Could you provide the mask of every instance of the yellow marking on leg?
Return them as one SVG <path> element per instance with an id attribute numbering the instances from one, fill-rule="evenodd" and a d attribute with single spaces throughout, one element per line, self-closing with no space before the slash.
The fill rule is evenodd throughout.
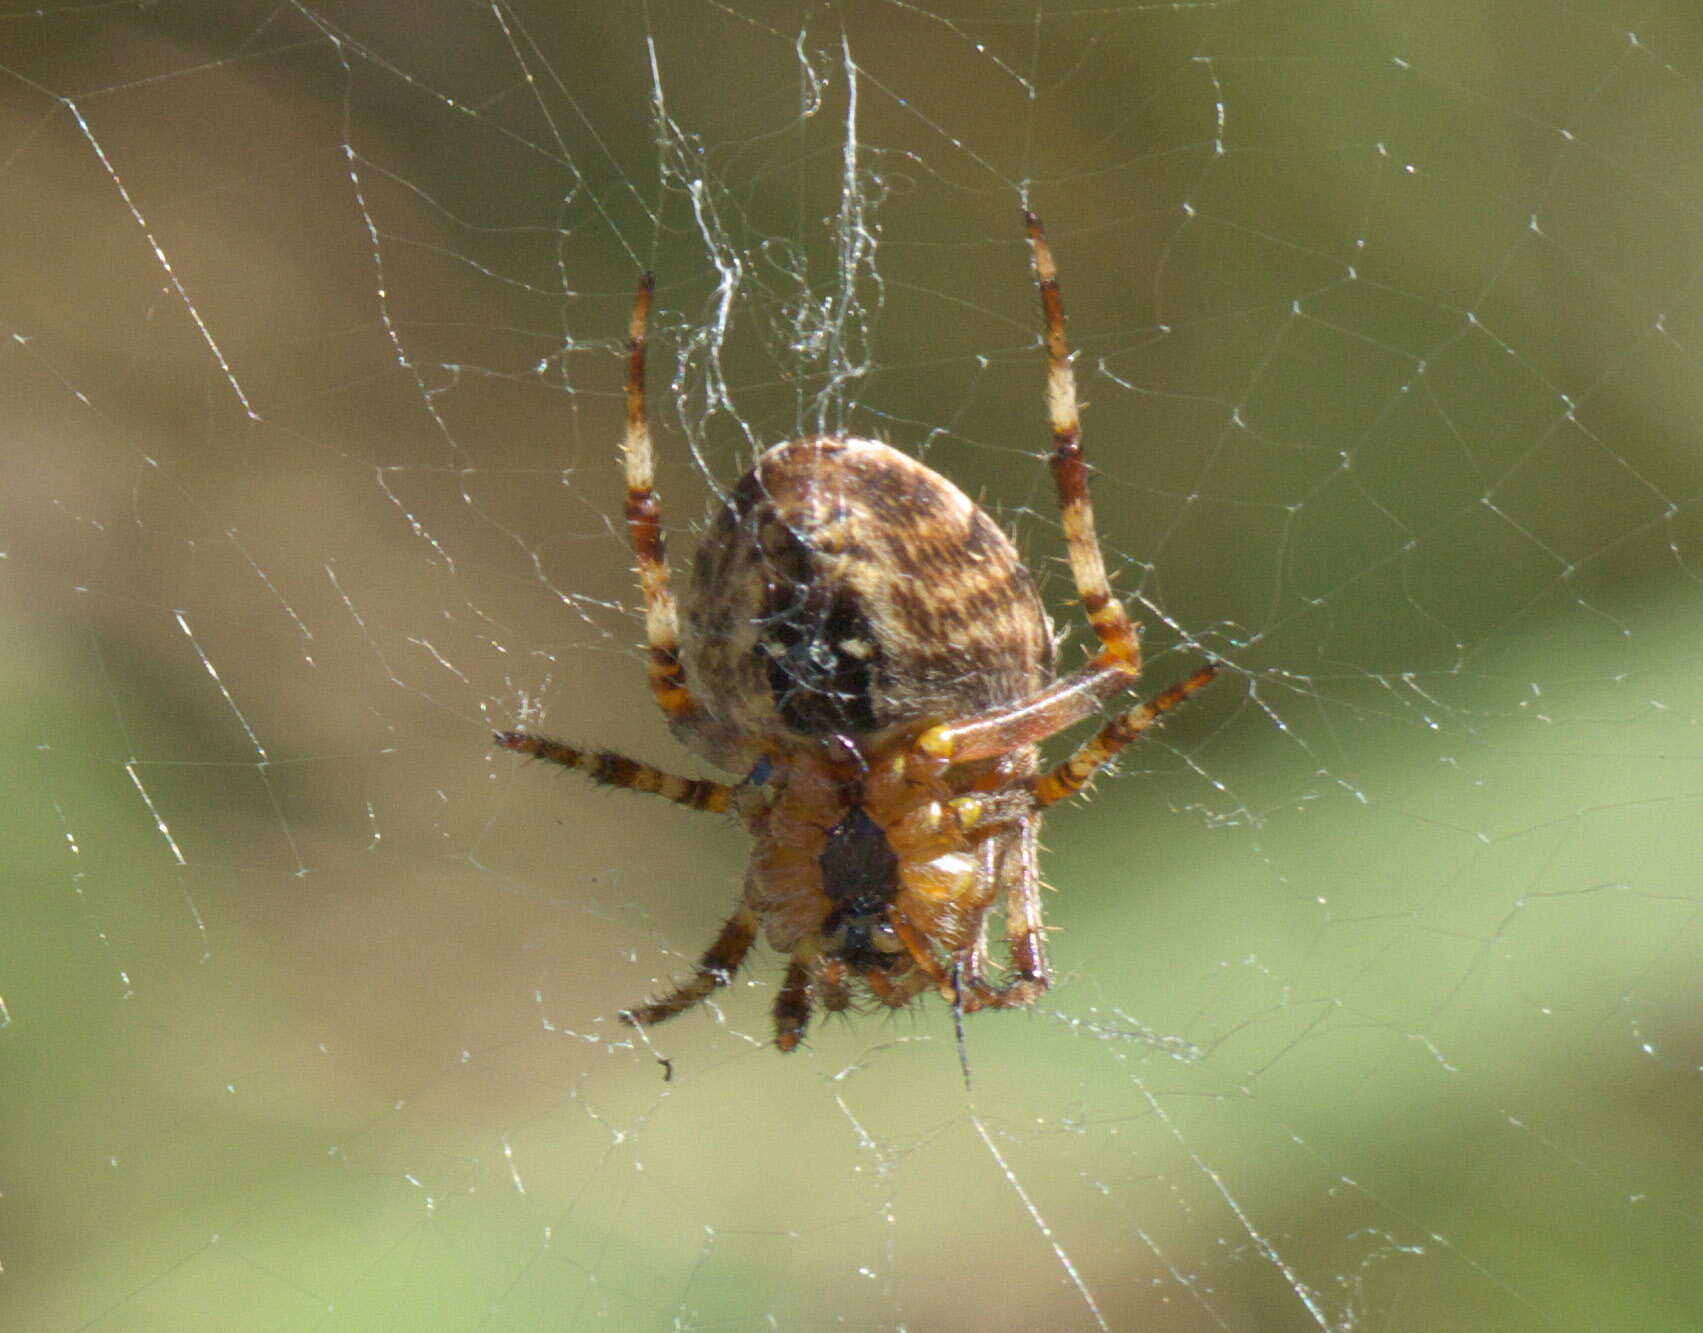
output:
<path id="1" fill-rule="evenodd" d="M 1057 767 L 1032 781 L 1037 806 L 1044 808 L 1080 793 L 1103 766 L 1162 717 L 1212 680 L 1220 667 L 1214 662 L 1111 721 Z"/>

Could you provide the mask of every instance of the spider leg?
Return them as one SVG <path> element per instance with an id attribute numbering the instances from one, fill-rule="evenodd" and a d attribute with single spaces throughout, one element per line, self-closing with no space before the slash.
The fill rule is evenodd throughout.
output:
<path id="1" fill-rule="evenodd" d="M 693 809 L 721 813 L 733 808 L 736 792 L 734 787 L 715 781 L 685 778 L 612 752 L 583 750 L 551 739 L 511 730 L 494 734 L 495 744 L 530 756 L 584 772 L 596 783 L 657 795 L 675 803 Z"/>
<path id="2" fill-rule="evenodd" d="M 1042 885 L 1038 864 L 1038 821 L 1028 821 L 1017 841 L 1005 849 L 1005 855 L 1015 859 L 1016 865 L 1001 868 L 1001 877 L 1006 885 L 1006 918 L 1011 974 L 1009 982 L 988 1001 L 995 1008 L 1030 1005 L 1051 987 L 1051 975 L 1046 953 L 1040 894 Z"/>
<path id="3" fill-rule="evenodd" d="M 952 979 L 936 959 L 927 937 L 913 925 L 895 913 L 890 921 L 894 931 L 915 965 L 913 976 L 920 972 L 921 978 L 911 984 L 910 995 L 918 994 L 930 984 L 949 1002 L 956 1003 L 957 991 Z M 877 994 L 884 1002 L 892 1003 L 878 989 Z"/>
<path id="4" fill-rule="evenodd" d="M 869 968 L 864 974 L 864 979 L 872 995 L 880 1002 L 892 1008 L 903 1008 L 931 984 L 930 978 L 922 969 L 913 968 L 897 977 L 880 968 Z"/>
<path id="5" fill-rule="evenodd" d="M 1125 664 L 1103 664 L 1099 656 L 1078 671 L 1031 696 L 949 724 L 939 724 L 922 733 L 915 743 L 915 752 L 924 761 L 938 766 L 994 758 L 1025 746 L 1040 743 L 1096 713 L 1103 701 L 1129 689 L 1135 678 Z"/>
<path id="6" fill-rule="evenodd" d="M 851 1004 L 849 967 L 843 959 L 823 958 L 819 963 L 815 983 L 823 1011 L 836 1013 L 845 1011 Z"/>
<path id="7" fill-rule="evenodd" d="M 812 1011 L 814 991 L 811 962 L 802 949 L 791 958 L 773 1009 L 776 1030 L 775 1045 L 783 1052 L 794 1050 L 803 1038 Z"/>
<path id="8" fill-rule="evenodd" d="M 1081 435 L 1076 386 L 1055 262 L 1039 217 L 1025 213 L 1035 277 L 1042 304 L 1048 365 L 1047 402 L 1053 445 L 1048 464 L 1054 480 L 1074 583 L 1102 648 L 1082 669 L 1028 698 L 923 732 L 915 744 L 919 759 L 939 765 L 990 758 L 1044 740 L 1089 717 L 1102 702 L 1130 688 L 1142 671 L 1140 638 L 1123 604 L 1113 595 L 1097 537 Z"/>
<path id="9" fill-rule="evenodd" d="M 1219 663 L 1210 662 L 1190 676 L 1112 720 L 1061 763 L 1049 772 L 1031 780 L 1037 806 L 1044 808 L 1080 793 L 1102 767 L 1164 715 L 1211 681 L 1219 669 Z"/>
<path id="10" fill-rule="evenodd" d="M 1075 379 L 1065 332 L 1065 319 L 1054 260 L 1040 219 L 1032 212 L 1025 215 L 1034 270 L 1043 308 L 1048 365 L 1047 402 L 1053 441 L 1049 463 L 1057 491 L 1069 559 L 1078 594 L 1103 647 L 1095 662 L 1107 666 L 1121 666 L 1131 681 L 1139 673 L 1141 661 L 1139 638 L 1127 612 L 1111 591 L 1097 537 L 1089 494 L 1087 467 L 1083 456 Z"/>
<path id="11" fill-rule="evenodd" d="M 631 315 L 626 388 L 626 430 L 623 448 L 626 485 L 625 517 L 635 552 L 645 604 L 649 662 L 648 675 L 653 694 L 672 728 L 689 730 L 697 715 L 697 704 L 689 690 L 681 657 L 677 604 L 671 588 L 660 500 L 654 485 L 654 454 L 645 395 L 645 374 L 649 318 L 654 279 L 648 272 L 641 280 Z"/>
<path id="12" fill-rule="evenodd" d="M 969 943 L 959 950 L 954 959 L 954 980 L 956 988 L 961 991 L 968 989 L 971 993 L 979 993 L 987 989 L 988 957 L 984 925 L 980 923 Z"/>
<path id="13" fill-rule="evenodd" d="M 989 964 L 986 935 L 985 909 L 974 917 L 961 944 L 952 952 L 947 976 L 956 1005 L 962 1012 L 972 1012 L 981 1007 L 993 989 L 988 980 Z M 978 859 L 977 880 L 992 885 L 999 885 L 1002 866 L 1002 848 L 1015 830 L 1009 829 L 979 842 L 974 851 Z M 1003 806 L 1011 795 L 1023 798 L 1025 810 L 1033 810 L 1033 794 L 1020 787 L 1014 792 L 1004 793 L 992 798 Z M 1002 819 L 997 822 L 1009 825 L 1012 820 Z"/>
<path id="14" fill-rule="evenodd" d="M 659 1000 L 620 1014 L 621 1021 L 631 1026 L 645 1026 L 661 1022 L 701 1003 L 716 989 L 728 983 L 741 965 L 757 937 L 758 923 L 756 916 L 747 908 L 741 908 L 726 922 L 716 940 L 703 955 L 695 976 Z"/>
<path id="15" fill-rule="evenodd" d="M 1036 820 L 1028 819 L 1004 837 L 989 841 L 988 852 L 992 859 L 985 870 L 990 879 L 1004 887 L 1010 975 L 1005 984 L 997 987 L 986 980 L 986 942 L 979 937 L 957 955 L 957 970 L 966 1013 L 983 1008 L 1019 1007 L 1033 1003 L 1051 984 L 1041 912 Z M 1030 813 L 1035 810 L 1033 794 L 1024 790 Z"/>

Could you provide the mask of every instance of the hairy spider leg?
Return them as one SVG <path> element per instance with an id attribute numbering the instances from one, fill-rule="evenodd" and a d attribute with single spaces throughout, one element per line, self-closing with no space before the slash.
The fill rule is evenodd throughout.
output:
<path id="1" fill-rule="evenodd" d="M 801 950 L 791 957 L 773 1007 L 777 1048 L 784 1053 L 795 1049 L 804 1036 L 812 1010 L 814 989 L 811 963 Z"/>
<path id="2" fill-rule="evenodd" d="M 749 908 L 742 907 L 727 920 L 714 943 L 706 950 L 693 977 L 660 999 L 635 1009 L 620 1012 L 621 1021 L 631 1026 L 646 1026 L 661 1022 L 701 1003 L 716 989 L 729 983 L 743 962 L 757 938 L 760 923 Z M 780 1006 L 777 1001 L 777 1018 Z"/>

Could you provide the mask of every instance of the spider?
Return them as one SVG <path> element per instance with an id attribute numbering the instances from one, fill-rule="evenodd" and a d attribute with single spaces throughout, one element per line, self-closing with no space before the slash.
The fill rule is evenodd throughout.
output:
<path id="1" fill-rule="evenodd" d="M 650 1026 L 695 1007 L 734 977 L 760 934 L 789 961 L 773 1007 L 775 1045 L 790 1052 L 803 1040 L 813 1010 L 846 1011 L 856 987 L 896 1010 L 932 989 L 962 1013 L 1032 1004 L 1049 986 L 1036 848 L 1043 810 L 1084 790 L 1100 769 L 1162 716 L 1214 678 L 1215 662 L 1109 721 L 1062 762 L 1042 772 L 1036 747 L 1133 688 L 1142 667 L 1138 630 L 1110 587 L 1095 533 L 1056 267 L 1040 220 L 1026 213 L 1027 236 L 1044 319 L 1052 470 L 1075 587 L 1098 640 L 1098 651 L 1079 671 L 1053 678 L 1053 629 L 1029 574 L 1004 531 L 952 482 L 885 443 L 845 435 L 807 435 L 770 447 L 727 495 L 701 543 L 685 603 L 685 654 L 667 560 L 644 386 L 652 275 L 642 277 L 631 318 L 626 385 L 625 513 L 645 600 L 650 689 L 678 739 L 738 783 L 685 778 L 618 754 L 586 750 L 518 730 L 496 734 L 497 745 L 584 772 L 598 783 L 656 794 L 691 809 L 735 814 L 756 839 L 740 902 L 687 981 L 620 1016 L 628 1025 Z M 1003 898 L 1010 975 L 990 977 L 985 925 L 996 898 Z"/>

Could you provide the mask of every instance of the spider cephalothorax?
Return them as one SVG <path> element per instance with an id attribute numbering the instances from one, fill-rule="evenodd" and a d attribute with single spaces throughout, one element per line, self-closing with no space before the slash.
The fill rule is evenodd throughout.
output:
<path id="1" fill-rule="evenodd" d="M 700 546 L 686 603 L 688 678 L 662 534 L 643 384 L 651 279 L 642 282 L 632 319 L 627 392 L 627 516 L 644 588 L 652 690 L 676 735 L 705 759 L 742 779 L 736 785 L 678 777 L 618 755 L 587 751 L 522 732 L 499 733 L 502 746 L 583 770 L 599 782 L 657 793 L 690 808 L 736 812 L 757 840 L 740 903 L 688 982 L 621 1017 L 635 1026 L 656 1023 L 696 1005 L 735 974 L 759 934 L 790 960 L 774 1009 L 777 1046 L 794 1049 L 814 1008 L 847 1009 L 855 986 L 894 1008 L 932 988 L 964 1011 L 1032 1003 L 1048 986 L 1036 851 L 1042 810 L 1082 790 L 1099 769 L 1159 717 L 1213 678 L 1213 664 L 1111 720 L 1061 764 L 1039 773 L 1037 746 L 1131 688 L 1142 669 L 1138 631 L 1109 587 L 1096 540 L 1054 264 L 1038 219 L 1026 219 L 1046 324 L 1051 460 L 1074 581 L 1101 648 L 1081 670 L 1054 680 L 1051 626 L 1028 573 L 1006 534 L 953 483 L 885 443 L 837 435 L 804 436 L 769 448 L 731 491 Z M 989 975 L 985 924 L 996 900 L 1003 904 L 1010 958 L 1003 980 Z"/>

